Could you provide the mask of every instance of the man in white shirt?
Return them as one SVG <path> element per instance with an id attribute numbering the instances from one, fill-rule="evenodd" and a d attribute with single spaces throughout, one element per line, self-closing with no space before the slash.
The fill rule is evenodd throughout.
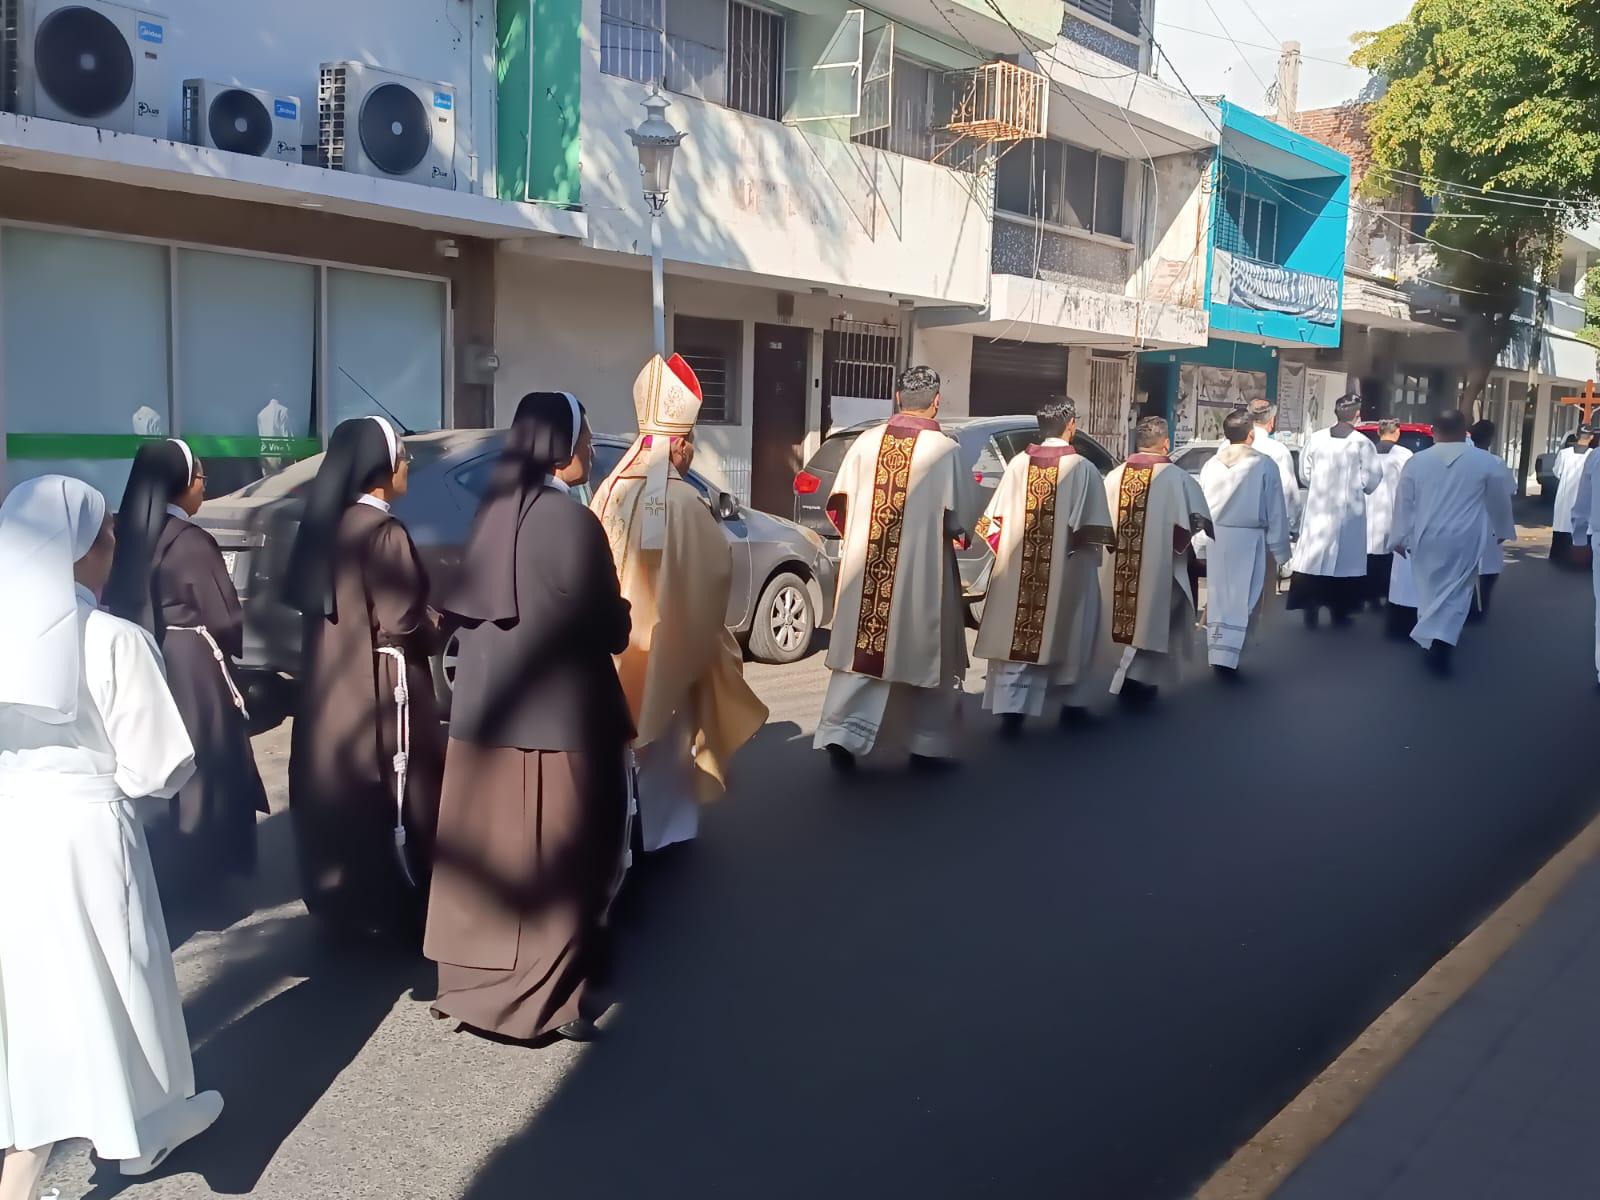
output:
<path id="1" fill-rule="evenodd" d="M 1321 607 L 1329 607 L 1335 625 L 1349 625 L 1351 612 L 1360 606 L 1367 583 L 1366 497 L 1377 490 L 1383 478 L 1375 446 L 1353 427 L 1361 406 L 1359 395 L 1345 395 L 1335 402 L 1336 424 L 1309 436 L 1301 453 L 1300 474 L 1309 488 L 1294 557 L 1294 571 L 1286 607 L 1303 612 L 1308 628 L 1315 628 Z"/>
<path id="2" fill-rule="evenodd" d="M 1388 600 L 1391 585 L 1393 556 L 1390 550 L 1392 528 L 1400 475 L 1405 463 L 1411 459 L 1413 452 L 1399 444 L 1400 421 L 1392 419 L 1385 419 L 1379 422 L 1379 439 L 1376 445 L 1382 476 L 1378 489 L 1367 496 L 1367 579 L 1369 591 L 1368 598 L 1375 607 L 1384 607 Z"/>
<path id="3" fill-rule="evenodd" d="M 1251 447 L 1272 461 L 1279 476 L 1291 536 L 1298 531 L 1301 514 L 1301 495 L 1291 450 L 1275 437 L 1277 408 L 1264 398 L 1258 398 L 1249 405 L 1248 411 L 1255 427 Z M 1289 564 L 1287 559 L 1277 564 L 1280 576 L 1287 577 Z"/>

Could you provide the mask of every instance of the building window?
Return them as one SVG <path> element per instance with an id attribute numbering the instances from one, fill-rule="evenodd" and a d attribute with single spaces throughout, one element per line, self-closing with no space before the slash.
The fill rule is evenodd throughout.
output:
<path id="1" fill-rule="evenodd" d="M 1123 214 L 1126 179 L 1126 161 L 1050 139 L 1035 139 L 1016 145 L 1001 158 L 996 178 L 996 204 L 1002 211 L 1038 218 L 1055 225 L 1086 230 L 1120 239 L 1124 236 Z"/>
<path id="2" fill-rule="evenodd" d="M 327 274 L 328 318 L 327 381 L 330 400 L 329 429 L 348 417 L 386 413 L 414 432 L 440 428 L 447 295 L 443 284 L 432 280 L 395 277 L 359 271 L 330 269 Z"/>
<path id="3" fill-rule="evenodd" d="M 738 421 L 738 390 L 741 373 L 743 324 L 739 321 L 679 316 L 674 319 L 674 349 L 693 369 L 701 385 L 703 400 L 699 415 L 700 424 L 732 424 Z"/>
<path id="4" fill-rule="evenodd" d="M 1396 416 L 1401 415 L 1401 410 L 1414 414 L 1424 413 L 1429 408 L 1430 380 L 1426 375 L 1396 371 L 1392 395 L 1392 403 Z"/>
<path id="5" fill-rule="evenodd" d="M 1141 32 L 1143 0 L 1066 0 L 1068 7 L 1089 14 L 1128 34 L 1137 35 Z"/>
<path id="6" fill-rule="evenodd" d="M 604 73 L 661 86 L 671 91 L 721 104 L 767 119 L 782 119 L 784 106 L 785 22 L 781 14 L 733 0 L 601 0 L 601 69 Z"/>
<path id="7" fill-rule="evenodd" d="M 1279 264 L 1278 251 L 1279 208 L 1276 203 L 1247 194 L 1241 190 L 1230 190 L 1224 194 L 1224 216 L 1218 234 L 1218 244 L 1222 249 L 1266 263 Z"/>
<path id="8" fill-rule="evenodd" d="M 855 142 L 909 157 L 931 162 L 935 153 L 935 141 L 932 126 L 935 78 L 934 70 L 907 59 L 895 57 L 890 90 L 888 121 L 886 125 L 854 136 Z"/>

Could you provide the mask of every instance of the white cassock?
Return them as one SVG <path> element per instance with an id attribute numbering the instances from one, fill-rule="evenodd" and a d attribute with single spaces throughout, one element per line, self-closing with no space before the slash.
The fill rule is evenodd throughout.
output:
<path id="1" fill-rule="evenodd" d="M 1573 534 L 1573 515 L 1580 480 L 1590 456 L 1588 448 L 1565 447 L 1558 452 L 1553 467 L 1553 473 L 1558 481 L 1551 527 L 1553 532 Z"/>
<path id="2" fill-rule="evenodd" d="M 1116 696 L 1128 680 L 1154 687 L 1175 682 L 1182 662 L 1190 656 L 1194 639 L 1194 598 L 1188 573 L 1187 549 L 1196 533 L 1209 532 L 1210 516 L 1199 482 L 1164 456 L 1134 454 L 1107 475 L 1105 485 L 1114 533 L 1110 569 L 1104 573 L 1108 581 L 1111 642 L 1123 650 L 1109 690 Z"/>
<path id="3" fill-rule="evenodd" d="M 1278 473 L 1291 534 L 1298 530 L 1301 518 L 1301 499 L 1299 483 L 1296 477 L 1293 457 L 1290 449 L 1262 427 L 1256 426 L 1252 448 L 1272 461 Z M 1278 565 L 1287 565 L 1288 554 L 1278 561 Z"/>
<path id="4" fill-rule="evenodd" d="M 1099 569 L 1104 546 L 1111 540 L 1110 519 L 1100 474 L 1064 440 L 1051 438 L 1013 457 L 976 531 L 996 554 L 975 651 L 988 662 L 983 704 L 986 710 L 1000 714 L 1043 715 L 1047 707 L 1080 704 L 1076 695 L 1095 654 L 1101 609 Z"/>
<path id="5" fill-rule="evenodd" d="M 1600 483 L 1595 476 L 1600 467 L 1600 455 L 1592 452 L 1586 456 L 1580 477 L 1572 513 L 1572 536 L 1575 545 L 1588 544 L 1597 551 L 1592 556 L 1591 566 L 1593 591 L 1595 598 L 1595 663 L 1597 676 L 1600 676 L 1600 547 L 1595 544 L 1600 541 Z"/>
<path id="6" fill-rule="evenodd" d="M 857 755 L 870 754 L 886 730 L 905 735 L 912 755 L 949 757 L 959 710 L 961 683 L 967 665 L 961 585 L 950 539 L 961 534 L 960 517 L 969 477 L 961 470 L 959 446 L 931 420 L 900 414 L 857 438 L 842 463 L 826 505 L 842 536 L 838 598 L 827 661 L 831 674 L 814 743 L 817 748 L 835 745 Z"/>
<path id="7" fill-rule="evenodd" d="M 1481 544 L 1479 575 L 1497 575 L 1504 572 L 1504 546 L 1486 513 Z M 1492 456 L 1503 465 L 1503 483 L 1508 497 L 1514 497 L 1516 490 L 1516 478 L 1510 467 L 1496 456 Z M 1573 498 L 1576 499 L 1576 482 L 1573 488 Z"/>
<path id="8" fill-rule="evenodd" d="M 1416 593 L 1418 620 L 1411 638 L 1426 649 L 1437 639 L 1454 646 L 1473 604 L 1486 519 L 1497 538 L 1509 540 L 1515 537 L 1510 498 L 1505 486 L 1503 461 L 1465 443 L 1439 443 L 1415 455 L 1402 471 L 1393 535 L 1394 547 L 1408 551 Z"/>
<path id="9" fill-rule="evenodd" d="M 1381 475 L 1379 486 L 1366 497 L 1366 553 L 1370 556 L 1387 554 L 1391 552 L 1394 515 L 1400 476 L 1405 464 L 1413 457 L 1413 452 L 1397 443 L 1388 443 L 1386 449 L 1378 453 Z"/>
<path id="10" fill-rule="evenodd" d="M 1280 479 L 1273 461 L 1245 444 L 1225 446 L 1203 466 L 1199 481 L 1212 521 L 1206 564 L 1207 595 L 1206 612 L 1208 661 L 1213 665 L 1236 668 L 1265 586 L 1267 554 L 1282 562 L 1289 554 L 1289 532 Z"/>
<path id="11" fill-rule="evenodd" d="M 1295 574 L 1348 579 L 1366 575 L 1366 497 L 1379 487 L 1382 477 L 1377 451 L 1370 440 L 1354 430 L 1337 437 L 1331 429 L 1317 431 L 1308 437 L 1300 458 L 1301 475 L 1309 490 L 1293 560 Z"/>
<path id="12" fill-rule="evenodd" d="M 0 704 L 0 1106 L 0 1146 L 34 1147 L 68 1138 L 88 1138 L 102 1159 L 136 1159 L 167 1143 L 195 1089 L 188 1040 L 158 892 L 133 797 L 171 797 L 192 773 L 193 749 L 162 672 L 159 650 L 143 629 L 96 609 L 93 596 L 79 588 L 76 620 L 81 636 L 81 678 L 76 713 L 68 723 L 47 723 L 17 704 Z"/>

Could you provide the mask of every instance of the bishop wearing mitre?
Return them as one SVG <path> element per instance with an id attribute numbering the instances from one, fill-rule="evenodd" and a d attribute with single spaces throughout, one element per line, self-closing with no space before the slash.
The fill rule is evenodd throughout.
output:
<path id="1" fill-rule="evenodd" d="M 699 805 L 723 793 L 730 758 L 764 724 L 768 711 L 744 681 L 740 651 L 724 623 L 732 578 L 732 552 L 722 529 L 697 490 L 685 478 L 694 455 L 693 429 L 702 401 L 700 385 L 689 365 L 675 353 L 669 361 L 655 355 L 636 379 L 633 390 L 639 434 L 613 474 L 600 486 L 591 505 L 607 534 L 624 598 L 631 606 L 632 630 L 628 646 L 615 661 L 637 732 L 638 808 L 642 846 L 647 852 L 693 838 L 698 833 Z"/>
<path id="2" fill-rule="evenodd" d="M 1088 713 L 1077 692 L 1093 659 L 1101 615 L 1100 574 L 1102 547 L 1111 542 L 1111 524 L 1105 492 L 1098 471 L 1072 448 L 1077 429 L 1075 404 L 1057 395 L 1040 406 L 1037 415 L 1041 440 L 1013 458 L 976 530 L 996 555 L 975 650 L 989 664 L 983 706 L 1000 716 L 1004 735 L 1016 736 L 1027 716 L 1041 716 L 1048 707 L 1059 707 L 1062 726 L 1084 722 Z"/>
<path id="3" fill-rule="evenodd" d="M 1136 452 L 1109 473 L 1104 483 L 1113 522 L 1112 566 L 1109 575 L 1111 641 L 1122 652 L 1110 691 L 1128 701 L 1149 701 L 1160 686 L 1176 682 L 1181 661 L 1192 655 L 1195 637 L 1195 596 L 1188 566 L 1189 548 L 1196 533 L 1213 534 L 1207 502 L 1198 481 L 1168 458 L 1170 445 L 1167 422 L 1160 417 L 1146 417 L 1136 428 Z"/>
<path id="4" fill-rule="evenodd" d="M 968 477 L 961 468 L 959 446 L 939 427 L 940 378 L 930 367 L 910 367 L 898 380 L 895 416 L 857 437 L 841 464 L 825 509 L 842 538 L 837 604 L 827 660 L 831 675 L 814 744 L 828 753 L 836 769 L 849 771 L 859 757 L 891 742 L 907 742 L 914 768 L 935 768 L 949 763 L 966 665 L 962 591 L 952 543 L 966 540 L 961 521 Z"/>

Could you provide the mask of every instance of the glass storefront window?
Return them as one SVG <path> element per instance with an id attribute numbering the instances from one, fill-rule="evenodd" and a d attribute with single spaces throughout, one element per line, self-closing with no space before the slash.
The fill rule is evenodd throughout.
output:
<path id="1" fill-rule="evenodd" d="M 327 429 L 352 416 L 389 415 L 414 432 L 441 428 L 446 306 L 446 290 L 439 282 L 330 268 L 327 279 L 328 325 L 327 385 L 331 401 Z"/>

